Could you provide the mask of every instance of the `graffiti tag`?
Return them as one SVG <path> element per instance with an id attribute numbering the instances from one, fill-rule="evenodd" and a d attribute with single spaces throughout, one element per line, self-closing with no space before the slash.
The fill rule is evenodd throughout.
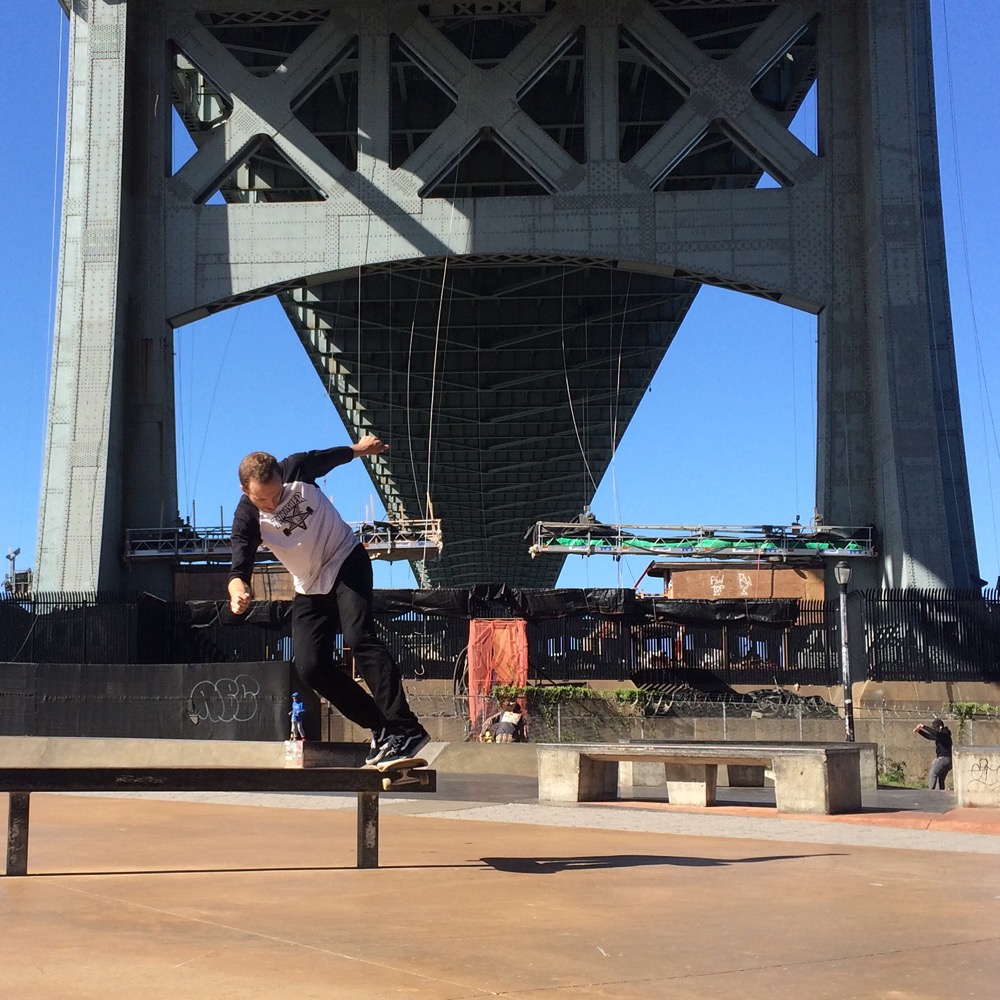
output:
<path id="1" fill-rule="evenodd" d="M 1000 782 L 1000 769 L 992 765 L 989 758 L 983 757 L 971 767 L 972 774 L 977 776 L 970 779 L 970 786 L 978 786 L 984 789 L 994 789 Z"/>
<path id="2" fill-rule="evenodd" d="M 258 680 L 246 675 L 239 675 L 234 678 L 220 678 L 216 680 L 202 680 L 193 687 L 188 700 L 188 716 L 194 724 L 206 720 L 217 722 L 245 722 L 254 718 L 258 710 L 258 698 L 260 687 Z"/>

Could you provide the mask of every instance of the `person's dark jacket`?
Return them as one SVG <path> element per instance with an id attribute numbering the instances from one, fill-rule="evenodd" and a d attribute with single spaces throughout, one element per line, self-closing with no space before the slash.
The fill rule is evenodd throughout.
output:
<path id="1" fill-rule="evenodd" d="M 919 735 L 929 740 L 935 740 L 935 754 L 939 757 L 951 757 L 952 753 L 953 741 L 951 731 L 946 727 L 936 729 L 926 726 L 921 726 L 918 730 Z"/>

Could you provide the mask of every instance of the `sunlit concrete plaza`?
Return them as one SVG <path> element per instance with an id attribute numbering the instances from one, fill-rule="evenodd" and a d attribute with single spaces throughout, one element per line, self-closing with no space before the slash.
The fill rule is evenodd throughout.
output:
<path id="1" fill-rule="evenodd" d="M 28 876 L 0 879 L 0 983 L 7 998 L 267 998 L 271 1000 L 406 997 L 458 1000 L 481 997 L 724 1000 L 731 998 L 888 998 L 995 997 L 1000 961 L 1000 810 L 956 810 L 952 794 L 901 789 L 867 794 L 864 813 L 837 817 L 779 816 L 767 801 L 769 789 L 729 789 L 725 802 L 708 810 L 685 809 L 657 801 L 549 805 L 538 803 L 531 778 L 440 774 L 437 796 L 383 796 L 380 869 L 355 868 L 356 805 L 352 795 L 34 796 Z"/>
<path id="2" fill-rule="evenodd" d="M 985 605 L 964 439 L 936 130 L 931 0 L 506 0 L 502 3 L 378 0 L 264 4 L 253 0 L 59 0 L 67 19 L 61 213 L 49 253 L 51 364 L 35 563 L 22 585 L 8 549 L 15 627 L 0 739 L 117 740 L 146 705 L 166 704 L 172 737 L 200 755 L 194 767 L 224 773 L 223 741 L 283 740 L 281 733 L 211 732 L 193 696 L 203 681 L 228 704 L 212 726 L 263 720 L 219 689 L 291 652 L 270 573 L 258 573 L 259 620 L 173 622 L 168 605 L 223 602 L 231 550 L 260 529 L 207 528 L 194 514 L 217 506 L 196 469 L 228 469 L 281 426 L 320 433 L 334 415 L 350 441 L 384 433 L 389 452 L 359 449 L 375 493 L 362 500 L 373 558 L 400 556 L 399 530 L 424 524 L 407 557 L 420 590 L 462 591 L 449 613 L 464 631 L 455 651 L 424 609 L 399 613 L 406 679 L 442 680 L 476 736 L 474 700 L 508 685 L 475 685 L 473 619 L 508 614 L 499 592 L 551 591 L 569 554 L 653 555 L 701 566 L 725 556 L 772 578 L 767 594 L 740 583 L 741 636 L 701 643 L 702 617 L 651 611 L 618 631 L 615 600 L 573 598 L 573 615 L 595 623 L 546 641 L 546 682 L 603 683 L 639 648 L 665 699 L 739 655 L 740 687 L 765 663 L 776 688 L 840 687 L 848 743 L 855 743 L 852 686 L 870 681 L 884 710 L 889 683 L 942 685 L 942 704 L 995 718 L 993 694 L 958 698 L 959 684 L 995 682 L 992 605 Z M 387 793 L 347 793 L 36 793 L 12 784 L 6 875 L 0 875 L 0 1000 L 664 1000 L 996 1000 L 1000 995 L 1000 808 L 957 808 L 954 792 L 867 788 L 851 769 L 855 808 L 779 812 L 774 787 L 724 788 L 713 806 L 687 807 L 646 789 L 627 801 L 540 802 L 538 775 L 441 767 L 435 794 Z M 689 325 L 698 360 L 663 365 L 705 286 L 787 308 L 789 327 L 772 350 L 741 319 L 725 321 L 725 350 Z M 619 447 L 661 369 L 678 417 L 651 420 L 631 490 L 648 524 L 614 524 L 593 503 L 615 478 Z M 322 421 L 304 416 L 305 387 L 275 375 L 283 346 L 276 326 L 258 351 L 233 332 L 241 307 L 275 300 L 326 406 Z M 70 614 L 91 595 L 142 595 L 120 630 L 110 610 L 81 643 L 75 617 L 55 636 L 29 591 Z M 955 594 L 976 592 L 974 626 L 937 604 L 862 622 L 867 593 Z M 802 592 L 775 587 L 779 563 L 796 582 L 807 568 L 832 615 L 793 644 Z M 886 734 L 923 742 L 883 710 L 879 741 L 886 770 L 908 777 Z M 217 368 L 192 343 L 228 312 L 229 335 Z M 804 741 L 799 714 L 769 717 L 769 740 Z M 131 693 L 122 677 L 163 665 L 172 680 Z M 392 722 L 382 706 L 343 714 L 368 731 Z M 282 514 L 284 539 L 305 526 L 301 492 Z M 33 768 L 88 767 L 76 742 L 67 767 L 45 746 Z M 815 479 L 799 471 L 800 411 L 815 460 Z M 259 690 L 285 732 L 288 689 Z M 806 410 L 796 394 L 795 340 L 808 361 Z M 709 577 L 693 601 L 735 600 Z M 365 834 L 378 846 L 379 867 L 358 865 Z M 721 428 L 708 444 L 687 440 L 699 424 Z M 283 454 L 339 443 L 304 436 Z M 16 322 L 24 346 L 39 340 L 37 323 Z M 976 779 L 1000 790 L 992 755 Z M 720 765 L 700 763 L 705 797 Z M 333 572 L 317 592 L 355 585 Z M 652 565 L 622 591 L 630 604 Z M 527 635 L 527 602 L 510 612 Z"/>

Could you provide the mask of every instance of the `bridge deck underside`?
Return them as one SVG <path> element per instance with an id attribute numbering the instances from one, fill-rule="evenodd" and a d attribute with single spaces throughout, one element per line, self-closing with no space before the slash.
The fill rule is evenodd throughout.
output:
<path id="1" fill-rule="evenodd" d="M 361 276 L 298 291 L 288 303 L 292 320 L 345 423 L 359 431 L 369 426 L 392 445 L 384 467 L 376 467 L 376 482 L 388 507 L 411 516 L 426 516 L 428 497 L 444 528 L 444 557 L 426 568 L 431 583 L 449 586 L 498 580 L 522 586 L 553 586 L 562 560 L 530 560 L 525 534 L 538 518 L 572 519 L 589 503 L 617 445 L 697 290 L 691 283 L 581 262 L 497 263 L 459 260 L 366 270 Z"/>

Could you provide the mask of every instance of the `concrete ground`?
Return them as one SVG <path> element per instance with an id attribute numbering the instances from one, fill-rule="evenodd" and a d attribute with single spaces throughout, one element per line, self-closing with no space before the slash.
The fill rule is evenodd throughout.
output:
<path id="1" fill-rule="evenodd" d="M 515 1000 L 736 1000 L 928 1000 L 996 997 L 1000 969 L 1000 811 L 956 810 L 950 793 L 890 789 L 866 795 L 865 812 L 851 817 L 778 816 L 770 789 L 720 789 L 720 806 L 687 810 L 658 800 L 557 806 L 537 803 L 532 777 L 440 772 L 437 796 L 382 796 L 381 868 L 355 869 L 356 819 L 353 795 L 32 796 L 29 876 L 0 880 L 0 996 L 42 1000 L 245 1000 L 349 1000 L 405 997 L 445 1000 L 501 996 Z"/>

